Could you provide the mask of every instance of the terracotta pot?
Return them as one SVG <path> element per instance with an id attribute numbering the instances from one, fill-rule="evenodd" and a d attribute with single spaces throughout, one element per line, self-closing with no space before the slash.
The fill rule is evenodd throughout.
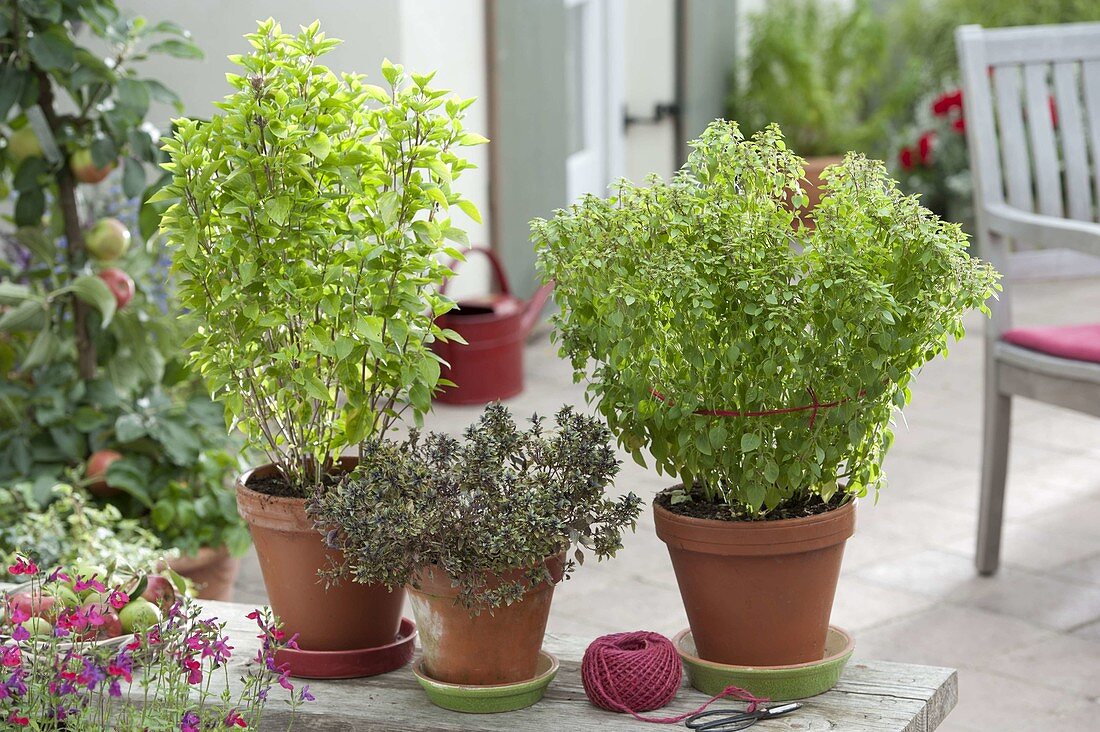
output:
<path id="1" fill-rule="evenodd" d="M 241 559 L 231 556 L 226 546 L 217 548 L 201 547 L 196 555 L 184 555 L 168 562 L 169 568 L 194 582 L 197 597 L 204 600 L 233 601 L 234 585 L 240 570 Z"/>
<path id="2" fill-rule="evenodd" d="M 803 224 L 806 228 L 814 228 L 813 218 L 807 214 L 819 204 L 822 195 L 821 184 L 821 175 L 825 168 L 843 162 L 843 156 L 821 156 L 806 158 L 805 173 L 806 182 L 804 189 L 808 202 L 804 214 L 800 217 Z"/>
<path id="3" fill-rule="evenodd" d="M 437 567 L 424 568 L 420 577 L 420 588 L 408 588 L 422 648 L 424 671 L 433 679 L 451 684 L 492 685 L 526 681 L 535 677 L 555 584 L 560 581 L 563 565 L 561 557 L 551 557 L 546 563 L 555 581 L 530 588 L 519 602 L 474 615 L 456 600 L 460 589 L 452 586 L 453 577 Z M 523 570 L 514 570 L 499 576 L 502 581 L 515 581 L 522 578 Z"/>
<path id="4" fill-rule="evenodd" d="M 343 561 L 342 553 L 328 549 L 305 511 L 305 499 L 268 496 L 248 488 L 247 484 L 252 478 L 269 477 L 276 473 L 275 466 L 267 465 L 244 474 L 237 481 L 237 501 L 239 513 L 249 525 L 272 610 L 283 621 L 287 632 L 299 634 L 298 645 L 305 650 L 328 651 L 370 648 L 393 643 L 398 633 L 404 599 L 404 591 L 390 591 L 383 586 L 359 584 L 348 580 L 327 589 L 317 571 Z M 355 465 L 355 458 L 341 458 L 341 469 L 349 470 Z"/>
<path id="5" fill-rule="evenodd" d="M 667 545 L 699 656 L 710 662 L 752 666 L 773 666 L 822 660 L 845 541 L 853 534 L 855 523 L 854 502 L 820 515 L 796 519 L 752 522 L 697 519 L 675 514 L 654 502 L 654 513 L 657 535 Z"/>

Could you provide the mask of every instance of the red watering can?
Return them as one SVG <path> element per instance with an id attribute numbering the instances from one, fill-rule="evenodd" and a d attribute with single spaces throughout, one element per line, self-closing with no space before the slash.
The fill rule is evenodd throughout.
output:
<path id="1" fill-rule="evenodd" d="M 501 292 L 481 298 L 459 301 L 456 309 L 437 318 L 438 327 L 454 330 L 462 336 L 467 345 L 455 342 L 433 343 L 432 348 L 449 366 L 443 366 L 441 376 L 455 383 L 456 387 L 446 387 L 434 397 L 440 402 L 452 404 L 483 404 L 517 395 L 523 390 L 523 345 L 553 290 L 553 282 L 541 286 L 529 301 L 524 302 L 511 293 L 507 278 L 499 259 L 491 249 L 483 247 L 470 247 L 463 254 L 480 253 L 487 257 Z M 447 281 L 440 288 L 445 293 Z"/>

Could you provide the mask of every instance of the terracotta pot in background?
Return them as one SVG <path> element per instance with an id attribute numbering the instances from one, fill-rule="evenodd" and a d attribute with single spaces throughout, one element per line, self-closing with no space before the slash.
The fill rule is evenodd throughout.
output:
<path id="1" fill-rule="evenodd" d="M 244 474 L 237 481 L 238 511 L 249 525 L 272 610 L 283 621 L 286 632 L 299 634 L 298 643 L 303 650 L 318 651 L 366 649 L 393 643 L 398 633 L 404 599 L 404 591 L 391 591 L 380 585 L 364 585 L 348 580 L 327 589 L 317 571 L 342 560 L 342 553 L 328 549 L 306 513 L 305 499 L 268 496 L 246 487 L 251 478 L 269 477 L 276 474 L 275 466 L 267 465 Z M 341 458 L 341 469 L 350 470 L 355 464 L 355 458 Z"/>
<path id="2" fill-rule="evenodd" d="M 805 175 L 806 183 L 804 190 L 808 199 L 807 206 L 801 219 L 804 226 L 811 229 L 815 226 L 812 217 L 807 214 L 818 205 L 822 196 L 821 183 L 821 175 L 825 168 L 843 162 L 843 156 L 822 156 L 806 158 Z"/>
<path id="3" fill-rule="evenodd" d="M 167 562 L 170 568 L 193 582 L 197 598 L 206 600 L 233 601 L 234 585 L 240 570 L 241 562 L 240 558 L 231 556 L 227 548 L 223 546 L 218 548 L 201 547 L 196 555 L 184 555 Z"/>
<path id="4" fill-rule="evenodd" d="M 825 514 L 797 519 L 765 521 L 729 521 L 698 519 L 677 515 L 654 502 L 654 513 L 657 535 L 667 546 L 700 658 L 718 663 L 757 666 L 774 666 L 814 661 L 822 659 L 845 542 L 855 531 L 854 503 L 850 502 Z"/>
<path id="5" fill-rule="evenodd" d="M 530 588 L 519 602 L 474 615 L 463 605 L 456 602 L 460 588 L 452 587 L 453 577 L 437 567 L 426 568 L 420 578 L 421 588 L 408 587 L 423 653 L 424 670 L 432 679 L 453 684 L 478 685 L 506 684 L 529 680 L 535 676 L 555 585 L 562 577 L 562 557 L 551 557 L 546 563 L 555 581 Z M 523 570 L 514 570 L 500 576 L 505 582 L 522 579 Z"/>

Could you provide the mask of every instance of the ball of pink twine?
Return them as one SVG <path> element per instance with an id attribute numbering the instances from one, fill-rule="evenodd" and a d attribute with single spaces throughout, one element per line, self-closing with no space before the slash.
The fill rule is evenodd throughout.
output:
<path id="1" fill-rule="evenodd" d="M 681 659 L 672 641 L 656 632 L 634 631 L 601 636 L 589 645 L 582 660 L 582 681 L 586 694 L 592 703 L 606 710 L 629 714 L 640 721 L 663 724 L 678 723 L 702 711 L 719 699 L 733 697 L 748 702 L 746 711 L 753 712 L 767 699 L 736 686 L 728 686 L 695 709 L 667 717 L 641 717 L 639 712 L 650 711 L 667 705 L 674 699 L 681 685 L 683 668 Z"/>
<path id="2" fill-rule="evenodd" d="M 681 686 L 682 662 L 672 642 L 660 634 L 647 631 L 636 631 L 606 635 L 598 638 L 587 648 L 582 661 L 582 679 L 585 692 L 593 704 L 610 711 L 634 714 L 663 707 L 673 700 Z"/>

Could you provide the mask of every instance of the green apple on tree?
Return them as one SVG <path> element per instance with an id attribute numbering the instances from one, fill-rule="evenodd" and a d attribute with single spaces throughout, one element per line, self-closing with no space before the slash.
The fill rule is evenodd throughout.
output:
<path id="1" fill-rule="evenodd" d="M 18 164 L 26 158 L 42 156 L 42 149 L 36 133 L 27 125 L 12 132 L 9 137 L 7 149 L 9 158 Z"/>
<path id="2" fill-rule="evenodd" d="M 131 240 L 131 232 L 125 225 L 116 218 L 109 217 L 98 220 L 91 228 L 86 238 L 86 248 L 91 255 L 98 260 L 105 261 L 116 259 L 125 253 L 129 247 Z"/>
<path id="3" fill-rule="evenodd" d="M 105 179 L 116 166 L 114 161 L 103 167 L 96 166 L 90 149 L 81 149 L 72 155 L 69 162 L 70 168 L 74 176 L 79 182 L 93 184 L 98 183 Z"/>

